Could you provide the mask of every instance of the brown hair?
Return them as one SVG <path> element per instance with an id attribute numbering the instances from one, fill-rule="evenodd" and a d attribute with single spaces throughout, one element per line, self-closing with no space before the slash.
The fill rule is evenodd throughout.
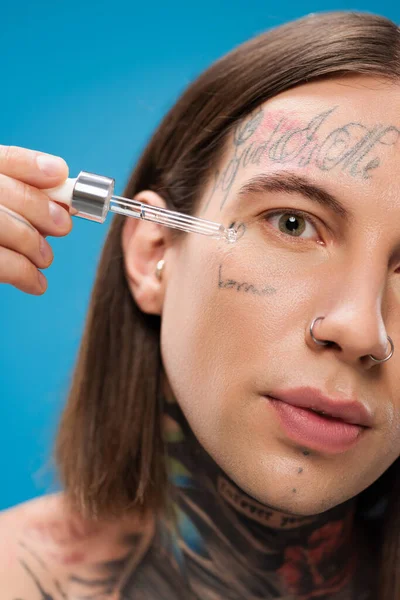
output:
<path id="1" fill-rule="evenodd" d="M 97 518 L 115 516 L 145 507 L 157 510 L 164 506 L 167 480 L 161 424 L 162 406 L 159 390 L 162 367 L 160 353 L 160 318 L 140 311 L 133 299 L 125 278 L 121 241 L 124 216 L 114 216 L 102 254 L 91 299 L 89 312 L 67 403 L 61 418 L 55 450 L 56 461 L 66 497 L 82 514 Z M 221 160 L 225 143 L 234 125 L 260 104 L 281 92 L 318 78 L 343 76 L 347 74 L 372 74 L 397 82 L 400 75 L 400 30 L 394 23 L 380 16 L 350 12 L 330 12 L 311 15 L 269 31 L 243 44 L 212 65 L 185 92 L 164 118 L 145 149 L 122 194 L 131 198 L 141 190 L 151 189 L 163 196 L 169 208 L 194 215 L 214 165 Z M 396 462 L 390 469 L 388 520 L 390 525 L 384 532 L 383 566 L 380 599 L 391 600 L 400 597 L 400 579 L 397 566 L 400 542 L 400 511 L 398 507 L 398 466 Z"/>

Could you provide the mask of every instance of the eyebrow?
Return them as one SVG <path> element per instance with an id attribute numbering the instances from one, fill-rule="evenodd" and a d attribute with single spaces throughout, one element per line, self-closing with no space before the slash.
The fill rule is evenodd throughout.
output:
<path id="1" fill-rule="evenodd" d="M 261 194 L 271 192 L 298 193 L 322 206 L 331 210 L 345 221 L 350 221 L 354 218 L 354 214 L 341 203 L 335 196 L 319 185 L 317 185 L 305 177 L 286 171 L 282 171 L 274 173 L 258 175 L 252 178 L 242 185 L 238 192 L 237 196 L 239 199 L 252 194 Z"/>

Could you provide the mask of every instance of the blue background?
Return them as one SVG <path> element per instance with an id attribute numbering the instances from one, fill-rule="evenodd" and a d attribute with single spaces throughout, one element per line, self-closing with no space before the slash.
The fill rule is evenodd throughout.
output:
<path id="1" fill-rule="evenodd" d="M 203 0 L 199 3 L 178 0 L 141 2 L 43 1 L 22 0 L 2 6 L 1 49 L 0 143 L 25 147 L 62 156 L 69 165 L 71 178 L 85 170 L 113 177 L 116 181 L 115 194 L 121 194 L 131 170 L 156 125 L 188 84 L 212 62 L 245 40 L 269 28 L 313 12 L 345 9 L 378 13 L 400 23 L 400 5 L 392 0 L 350 2 L 280 2 L 279 6 L 260 0 Z M 110 220 L 102 225 L 75 218 L 72 233 L 64 238 L 49 238 L 55 254 L 54 263 L 45 272 L 49 283 L 47 292 L 40 297 L 28 295 L 9 286 L 0 285 L 0 510 L 55 490 L 50 456 L 56 425 L 65 400 L 81 335 L 97 264 Z"/>

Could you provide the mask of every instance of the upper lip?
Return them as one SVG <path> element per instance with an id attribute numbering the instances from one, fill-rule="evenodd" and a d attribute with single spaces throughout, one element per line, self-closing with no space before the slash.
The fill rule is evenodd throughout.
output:
<path id="1" fill-rule="evenodd" d="M 278 390 L 268 394 L 272 398 L 279 400 L 294 406 L 308 409 L 312 408 L 318 411 L 323 411 L 328 415 L 342 420 L 348 423 L 359 425 L 366 427 L 371 427 L 373 423 L 371 411 L 365 405 L 354 398 L 334 398 L 324 395 L 320 390 L 309 387 L 302 387 L 284 390 Z"/>

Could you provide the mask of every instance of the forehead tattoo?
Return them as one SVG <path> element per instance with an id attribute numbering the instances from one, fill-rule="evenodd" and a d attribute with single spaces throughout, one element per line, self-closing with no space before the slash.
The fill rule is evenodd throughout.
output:
<path id="1" fill-rule="evenodd" d="M 329 128 L 329 119 L 339 106 L 334 106 L 314 116 L 303 128 L 299 121 L 295 122 L 292 116 L 282 116 L 282 112 L 258 109 L 239 122 L 233 130 L 232 144 L 234 155 L 223 170 L 215 172 L 212 190 L 204 208 L 206 210 L 216 190 L 222 191 L 220 207 L 222 209 L 228 197 L 239 171 L 250 165 L 257 165 L 264 159 L 278 164 L 293 163 L 299 167 L 314 166 L 321 171 L 339 170 L 355 178 L 368 179 L 372 177 L 372 171 L 380 166 L 382 150 L 397 143 L 400 135 L 400 129 L 392 125 L 378 124 L 370 128 L 357 121 L 350 121 L 323 134 L 321 132 L 322 125 Z"/>

